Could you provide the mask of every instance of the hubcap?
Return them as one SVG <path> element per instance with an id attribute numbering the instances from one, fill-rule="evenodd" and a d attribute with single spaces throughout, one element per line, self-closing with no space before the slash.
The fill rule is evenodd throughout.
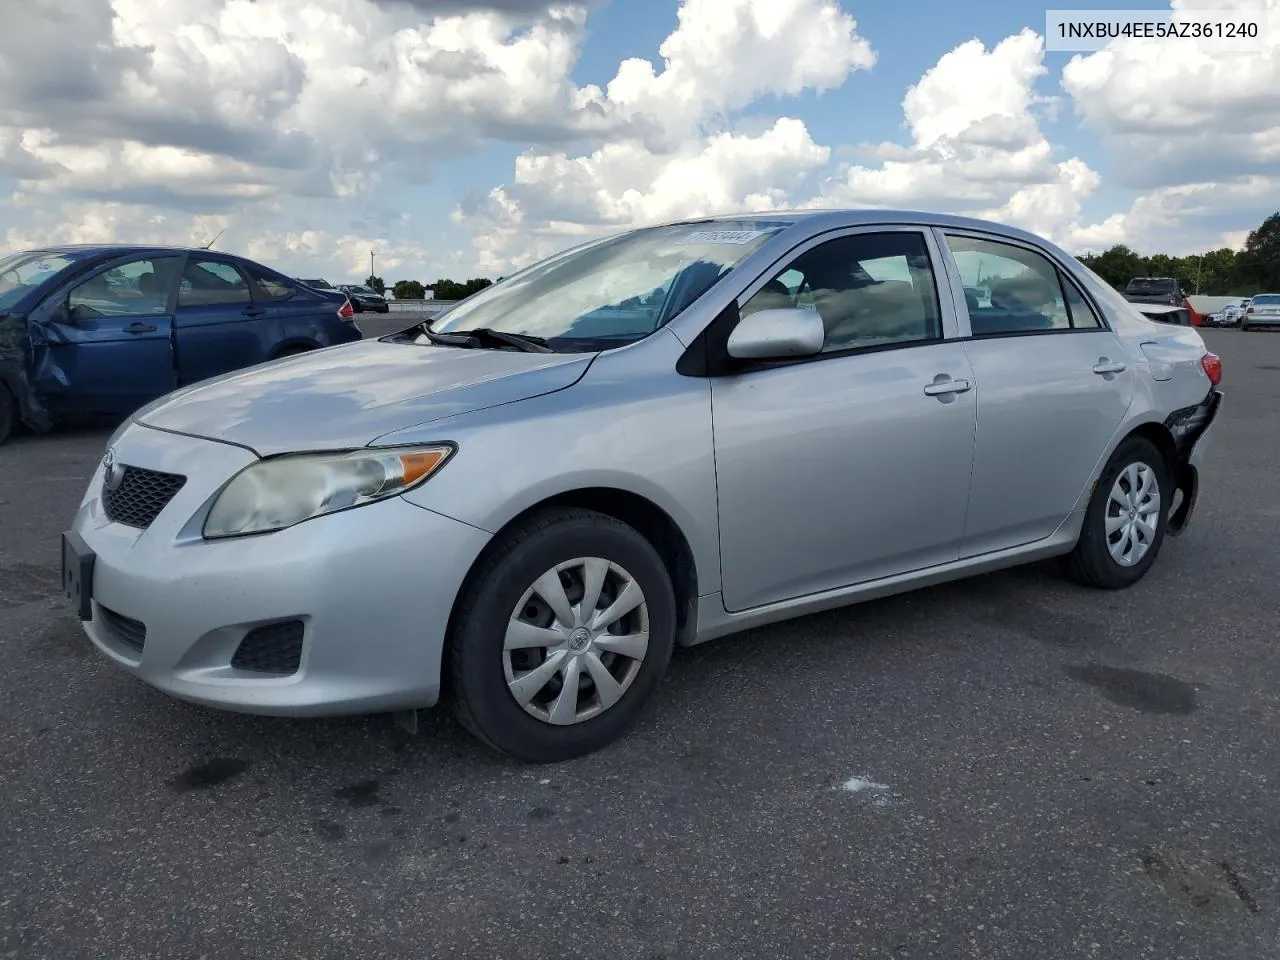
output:
<path id="1" fill-rule="evenodd" d="M 549 724 L 567 725 L 587 720 L 614 706 L 637 677 L 648 649 L 649 619 L 646 600 L 640 586 L 621 565 L 601 558 L 590 557 L 567 561 L 544 573 L 528 588 L 510 616 L 505 637 L 503 661 L 509 692 L 527 713 Z"/>
<path id="2" fill-rule="evenodd" d="M 1141 561 L 1153 545 L 1160 518 L 1161 496 L 1155 471 L 1146 463 L 1136 462 L 1129 465 L 1116 479 L 1107 502 L 1105 525 L 1108 549 L 1113 559 L 1122 566 L 1133 566 Z"/>

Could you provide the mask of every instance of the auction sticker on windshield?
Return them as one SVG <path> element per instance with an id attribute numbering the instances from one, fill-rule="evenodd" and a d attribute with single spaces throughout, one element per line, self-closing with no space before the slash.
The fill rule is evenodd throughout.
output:
<path id="1" fill-rule="evenodd" d="M 692 233 L 679 242 L 686 244 L 700 243 L 705 244 L 745 244 L 763 235 L 766 231 L 758 230 L 723 230 L 721 231 L 700 231 Z"/>

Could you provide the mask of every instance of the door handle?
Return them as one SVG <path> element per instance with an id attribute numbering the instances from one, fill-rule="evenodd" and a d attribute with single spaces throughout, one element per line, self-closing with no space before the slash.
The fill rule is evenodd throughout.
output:
<path id="1" fill-rule="evenodd" d="M 257 317 L 265 314 L 265 309 L 256 306 L 247 308 L 243 311 L 243 315 L 249 317 Z"/>
<path id="2" fill-rule="evenodd" d="M 966 392 L 972 388 L 969 380 L 949 380 L 938 380 L 926 385 L 923 392 L 927 396 L 942 396 Z"/>
<path id="3" fill-rule="evenodd" d="M 124 328 L 124 332 L 132 334 L 137 334 L 153 332 L 157 329 L 155 325 L 138 322 L 134 322 Z"/>
<path id="4" fill-rule="evenodd" d="M 1101 375 L 1117 374 L 1126 370 L 1128 365 L 1121 361 L 1111 361 L 1105 357 L 1099 359 L 1098 363 L 1092 367 L 1094 373 Z"/>

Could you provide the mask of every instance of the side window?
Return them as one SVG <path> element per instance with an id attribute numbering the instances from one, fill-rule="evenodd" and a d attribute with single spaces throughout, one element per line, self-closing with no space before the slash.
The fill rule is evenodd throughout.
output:
<path id="1" fill-rule="evenodd" d="M 182 257 L 150 257 L 117 264 L 90 277 L 71 290 L 67 303 L 74 319 L 87 319 L 117 316 L 133 316 L 162 315 L 167 312 L 169 298 L 177 272 L 182 262 Z"/>
<path id="2" fill-rule="evenodd" d="M 768 308 L 803 307 L 817 311 L 826 329 L 825 353 L 896 343 L 924 342 L 941 338 L 940 310 L 935 279 L 923 234 L 914 232 L 888 232 L 853 235 L 828 241 L 800 255 L 741 306 L 743 316 Z"/>
<path id="3" fill-rule="evenodd" d="M 1078 288 L 1070 279 L 1062 277 L 1062 287 L 1065 292 L 1065 299 L 1072 328 L 1079 329 L 1097 329 L 1101 327 L 1099 319 L 1093 308 L 1083 296 Z"/>
<path id="4" fill-rule="evenodd" d="M 959 270 L 964 287 L 973 336 L 1009 333 L 1032 333 L 1072 328 L 1071 316 L 1057 267 L 1042 255 L 1018 246 L 991 240 L 948 235 L 947 242 Z"/>
<path id="5" fill-rule="evenodd" d="M 296 291 L 295 286 L 283 277 L 259 268 L 255 265 L 250 263 L 243 263 L 242 268 L 249 276 L 255 298 L 264 301 L 282 301 L 293 297 Z"/>
<path id="6" fill-rule="evenodd" d="M 247 281 L 234 266 L 223 262 L 190 260 L 183 274 L 179 294 L 179 305 L 188 307 L 250 303 L 251 297 Z"/>

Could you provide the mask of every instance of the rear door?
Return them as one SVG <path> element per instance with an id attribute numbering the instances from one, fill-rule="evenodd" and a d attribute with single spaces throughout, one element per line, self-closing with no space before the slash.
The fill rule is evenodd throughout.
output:
<path id="1" fill-rule="evenodd" d="M 246 260 L 241 262 L 242 269 L 251 277 L 254 285 L 254 295 L 264 302 L 271 304 L 279 317 L 280 343 L 281 348 L 310 347 L 325 347 L 360 339 L 361 335 L 353 320 L 340 317 L 338 312 L 347 301 L 347 295 L 335 288 L 311 288 L 302 281 L 295 282 L 261 265 Z"/>
<path id="2" fill-rule="evenodd" d="M 1032 543 L 1050 536 L 1068 516 L 1091 480 L 1093 471 L 1127 413 L 1134 394 L 1134 370 L 1126 350 L 1079 289 L 1053 262 L 1031 246 L 979 234 L 938 230 L 939 245 L 952 256 L 951 268 L 965 288 L 983 292 L 977 304 L 967 295 L 963 307 L 971 333 L 964 346 L 976 380 L 977 422 L 970 500 L 960 554 L 962 558 Z"/>
<path id="3" fill-rule="evenodd" d="M 36 370 L 36 386 L 51 407 L 64 416 L 111 416 L 127 414 L 176 387 L 172 348 L 173 304 L 183 256 L 148 255 L 117 259 L 98 269 L 72 287 L 65 296 L 66 312 L 58 314 L 63 294 L 57 294 L 58 304 L 43 303 L 40 312 L 54 318 L 46 321 L 45 341 L 48 357 Z"/>
<path id="4" fill-rule="evenodd" d="M 179 384 L 189 384 L 265 361 L 280 338 L 278 316 L 272 306 L 255 298 L 249 279 L 232 259 L 215 255 L 193 254 L 188 259 L 182 275 L 175 319 L 175 350 Z"/>

